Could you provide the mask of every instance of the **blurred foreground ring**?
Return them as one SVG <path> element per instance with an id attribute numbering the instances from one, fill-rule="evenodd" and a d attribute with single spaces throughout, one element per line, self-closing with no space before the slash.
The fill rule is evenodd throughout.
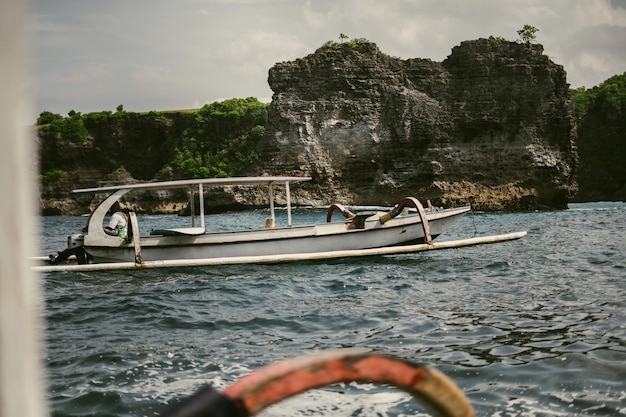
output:
<path id="1" fill-rule="evenodd" d="M 332 351 L 289 359 L 266 367 L 243 378 L 220 393 L 212 389 L 200 391 L 162 417 L 250 417 L 270 406 L 305 391 L 337 383 L 362 382 L 391 385 L 409 393 L 433 416 L 444 417 L 471 417 L 475 415 L 473 408 L 461 390 L 449 379 L 437 370 L 394 357 L 350 349 Z"/>

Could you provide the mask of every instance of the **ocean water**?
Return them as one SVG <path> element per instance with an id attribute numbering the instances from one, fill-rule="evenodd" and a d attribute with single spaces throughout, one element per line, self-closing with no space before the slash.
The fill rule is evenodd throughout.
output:
<path id="1" fill-rule="evenodd" d="M 524 239 L 503 243 L 413 254 L 318 262 L 169 269 L 139 271 L 43 274 L 46 357 L 49 405 L 53 416 L 155 416 L 207 383 L 222 390 L 254 370 L 287 358 L 349 347 L 393 355 L 437 368 L 451 378 L 466 394 L 479 416 L 626 416 L 626 203 L 573 204 L 565 211 L 505 214 L 471 213 L 437 240 L 444 240 L 528 230 Z M 262 416 L 397 416 L 428 415 L 408 394 L 388 386 L 350 383 L 313 390 L 270 407 Z M 41 254 L 63 250 L 66 236 L 83 228 L 86 217 L 41 217 Z M 267 213 L 258 211 L 211 216 L 206 226 L 213 231 L 262 221 Z M 140 226 L 151 223 L 156 228 L 187 221 L 176 216 L 139 216 Z M 298 209 L 294 215 L 294 224 L 324 218 L 324 210 Z"/>

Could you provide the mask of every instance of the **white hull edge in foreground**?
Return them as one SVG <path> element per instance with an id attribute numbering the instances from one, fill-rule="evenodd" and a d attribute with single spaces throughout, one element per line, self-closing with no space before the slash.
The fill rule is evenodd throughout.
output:
<path id="1" fill-rule="evenodd" d="M 389 255 L 406 254 L 431 250 L 449 249 L 484 244 L 496 243 L 519 239 L 526 235 L 526 231 L 487 236 L 425 244 L 394 246 L 356 250 L 350 250 L 289 254 L 213 258 L 203 259 L 188 259 L 149 261 L 144 261 L 143 263 L 127 262 L 92 264 L 79 264 L 34 266 L 33 270 L 40 272 L 53 272 L 57 271 L 76 272 L 114 270 L 133 270 L 197 266 L 208 266 L 242 264 L 264 264 L 344 258 Z"/>

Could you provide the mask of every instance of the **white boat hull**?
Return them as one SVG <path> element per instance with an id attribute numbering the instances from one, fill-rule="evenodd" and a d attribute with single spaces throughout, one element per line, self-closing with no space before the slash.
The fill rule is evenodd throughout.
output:
<path id="1" fill-rule="evenodd" d="M 141 236 L 138 240 L 116 246 L 91 244 L 86 236 L 84 249 L 96 263 L 109 262 L 135 262 L 138 250 L 142 261 L 148 261 L 245 257 L 367 249 L 391 246 L 415 244 L 424 242 L 424 231 L 419 214 L 404 214 L 383 223 L 379 220 L 379 216 L 374 216 L 365 221 L 363 228 L 352 228 L 349 223 L 338 222 L 310 225 L 221 233 L 210 233 L 199 235 L 174 235 Z M 469 211 L 469 207 L 426 212 L 431 237 L 435 238 L 450 227 Z"/>

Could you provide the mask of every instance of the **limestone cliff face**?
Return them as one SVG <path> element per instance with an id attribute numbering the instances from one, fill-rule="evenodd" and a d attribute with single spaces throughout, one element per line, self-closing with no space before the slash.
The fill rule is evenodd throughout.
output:
<path id="1" fill-rule="evenodd" d="M 296 198 L 299 203 L 326 204 L 333 201 L 355 204 L 393 204 L 409 194 L 443 205 L 471 203 L 478 210 L 526 210 L 564 207 L 576 190 L 576 122 L 568 94 L 565 71 L 546 57 L 541 46 L 482 39 L 462 43 L 441 63 L 420 59 L 403 60 L 385 55 L 371 42 L 352 42 L 326 45 L 304 59 L 276 64 L 269 72 L 269 83 L 274 93 L 270 109 L 266 136 L 261 151 L 265 172 L 273 174 L 298 174 L 313 176 L 313 183 L 302 187 Z"/>

